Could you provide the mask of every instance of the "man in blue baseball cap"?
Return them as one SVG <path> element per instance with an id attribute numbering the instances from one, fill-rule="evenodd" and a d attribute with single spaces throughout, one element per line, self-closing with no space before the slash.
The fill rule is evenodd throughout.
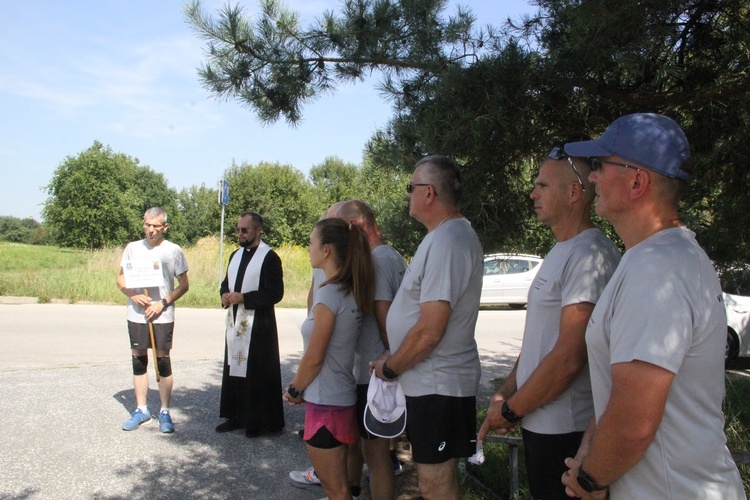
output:
<path id="1" fill-rule="evenodd" d="M 690 231 L 678 217 L 678 204 L 692 172 L 688 139 L 674 120 L 660 114 L 640 113 L 620 117 L 596 140 L 566 144 L 564 149 L 570 156 L 588 158 L 591 163 L 590 181 L 596 185 L 596 213 L 610 221 L 626 247 L 625 254 L 594 308 L 586 333 L 595 415 L 575 458 L 565 460 L 569 470 L 561 477 L 569 495 L 590 498 L 680 498 L 745 499 L 739 473 L 726 446 L 721 405 L 724 394 L 724 353 L 726 337 L 726 321 L 720 286 L 711 262 Z"/>

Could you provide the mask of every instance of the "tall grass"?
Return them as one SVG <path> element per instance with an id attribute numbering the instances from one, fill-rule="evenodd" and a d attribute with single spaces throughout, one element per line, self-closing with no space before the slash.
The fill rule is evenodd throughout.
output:
<path id="1" fill-rule="evenodd" d="M 55 247 L 35 246 L 14 243 L 0 242 L 0 295 L 37 297 L 40 302 L 47 302 L 53 299 L 64 300 L 69 302 L 124 303 L 126 299 L 115 284 L 123 248 L 110 248 L 93 251 L 64 249 Z M 219 306 L 219 284 L 224 275 L 231 252 L 238 246 L 225 243 L 222 263 L 219 267 L 219 238 L 202 238 L 196 245 L 184 249 L 189 268 L 190 291 L 180 300 L 180 305 L 188 307 L 210 308 Z M 279 307 L 305 307 L 312 274 L 306 250 L 299 247 L 283 246 L 276 250 L 281 259 L 284 270 L 285 296 Z"/>

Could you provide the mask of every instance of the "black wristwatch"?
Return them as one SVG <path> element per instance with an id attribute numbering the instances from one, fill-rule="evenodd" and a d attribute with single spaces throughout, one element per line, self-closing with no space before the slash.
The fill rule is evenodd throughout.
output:
<path id="1" fill-rule="evenodd" d="M 398 376 L 394 371 L 387 366 L 387 361 L 383 363 L 382 368 L 382 372 L 385 377 L 390 380 L 396 379 Z"/>
<path id="2" fill-rule="evenodd" d="M 580 487 L 585 491 L 590 493 L 600 491 L 606 490 L 609 486 L 603 486 L 599 485 L 581 468 L 579 468 L 578 473 L 577 480 Z"/>
<path id="3" fill-rule="evenodd" d="M 299 391 L 295 388 L 293 384 L 290 384 L 288 388 L 287 389 L 287 393 L 294 399 L 298 398 L 300 395 L 300 391 Z"/>
<path id="4" fill-rule="evenodd" d="M 501 413 L 503 417 L 507 421 L 512 424 L 518 423 L 523 417 L 518 415 L 509 408 L 507 401 L 504 401 L 501 409 Z"/>
<path id="5" fill-rule="evenodd" d="M 161 301 L 161 303 L 164 309 L 166 309 L 167 308 L 169 304 L 167 300 L 164 298 L 162 298 Z"/>

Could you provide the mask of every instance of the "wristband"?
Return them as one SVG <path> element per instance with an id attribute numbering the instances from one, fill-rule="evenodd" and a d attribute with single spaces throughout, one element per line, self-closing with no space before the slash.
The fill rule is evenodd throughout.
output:
<path id="1" fill-rule="evenodd" d="M 169 304 L 167 300 L 164 298 L 161 299 L 161 303 L 163 307 L 163 308 L 167 308 Z"/>

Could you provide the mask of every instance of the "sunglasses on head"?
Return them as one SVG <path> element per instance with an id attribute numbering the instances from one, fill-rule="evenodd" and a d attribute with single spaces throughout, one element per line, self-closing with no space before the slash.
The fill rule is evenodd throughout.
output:
<path id="1" fill-rule="evenodd" d="M 582 191 L 586 192 L 585 191 L 585 186 L 583 182 L 582 176 L 580 174 L 571 157 L 566 153 L 562 147 L 554 147 L 548 155 L 548 158 L 556 160 L 567 160 L 571 166 L 576 176 L 578 182 L 581 187 Z"/>

